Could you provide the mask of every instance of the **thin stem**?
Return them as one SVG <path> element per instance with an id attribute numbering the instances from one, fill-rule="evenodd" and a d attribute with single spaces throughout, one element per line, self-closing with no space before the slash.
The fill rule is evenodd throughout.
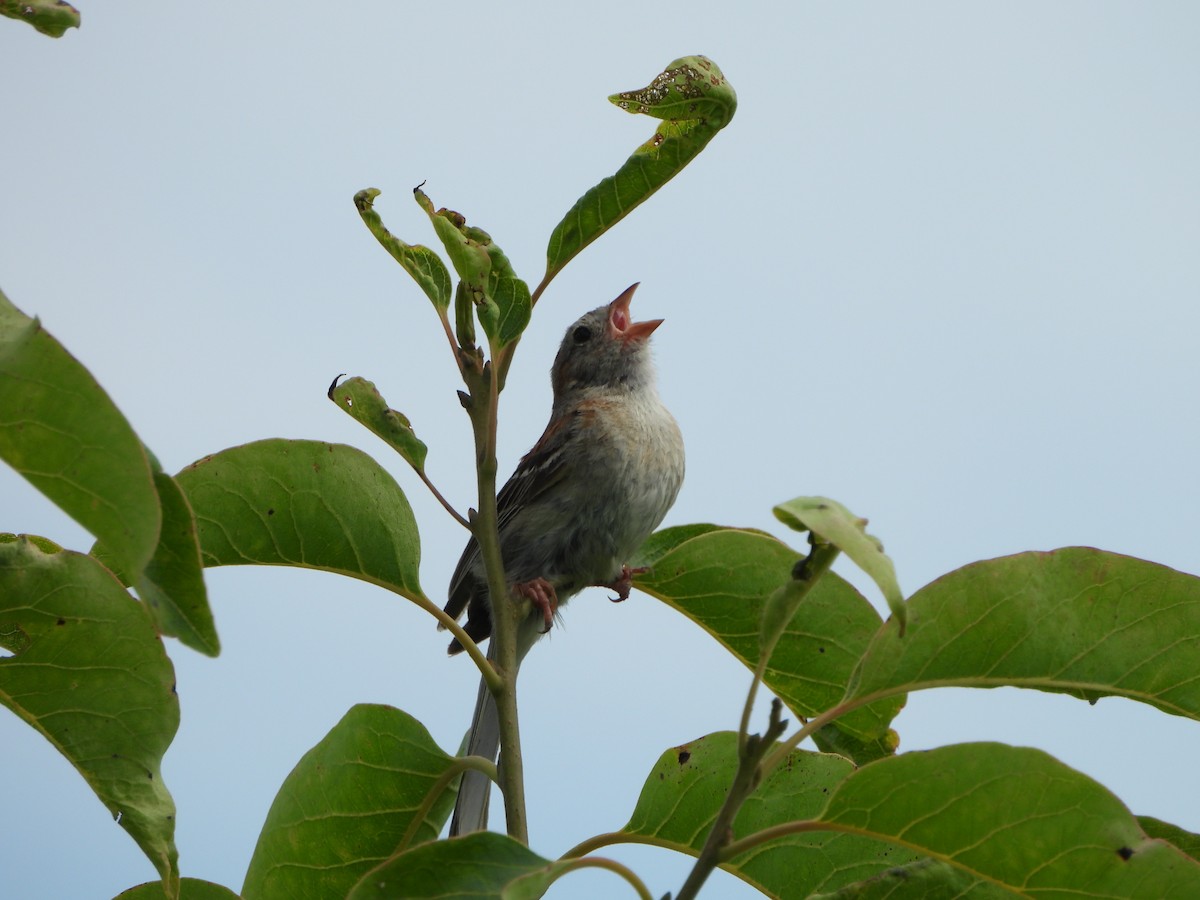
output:
<path id="1" fill-rule="evenodd" d="M 444 309 L 439 309 L 439 318 L 450 347 L 452 354 L 461 375 L 465 378 L 464 366 L 460 354 L 460 348 L 452 329 L 447 315 Z"/>
<path id="2" fill-rule="evenodd" d="M 413 468 L 426 486 L 447 512 L 464 527 L 470 530 L 471 526 L 470 522 L 464 517 L 451 505 L 434 485 L 428 477 L 423 469 L 417 469 Z"/>
<path id="3" fill-rule="evenodd" d="M 396 849 L 397 854 L 406 849 L 416 837 L 420 827 L 425 821 L 437 800 L 453 780 L 466 770 L 480 771 L 495 783 L 497 779 L 497 766 L 487 758 L 476 756 L 454 758 L 452 763 L 436 780 L 413 815 L 412 820 Z"/>
<path id="4" fill-rule="evenodd" d="M 830 824 L 818 821 L 807 820 L 784 823 L 761 830 L 729 844 L 721 852 L 721 861 L 725 862 L 741 854 L 771 841 L 790 835 L 818 831 L 841 830 L 832 828 Z"/>
<path id="5" fill-rule="evenodd" d="M 632 870 L 617 861 L 601 857 L 586 857 L 569 862 L 557 870 L 554 880 L 557 880 L 569 872 L 585 868 L 602 868 L 613 872 L 622 878 L 632 886 L 642 900 L 653 900 L 652 896 L 645 884 L 637 876 Z"/>
<path id="6" fill-rule="evenodd" d="M 459 642 L 480 671 L 482 676 L 488 683 L 490 689 L 495 689 L 495 685 L 499 683 L 500 676 L 477 643 L 467 634 L 462 626 L 439 606 L 423 595 L 404 594 L 404 596 L 432 615 L 444 629 L 448 630 Z"/>
<path id="7" fill-rule="evenodd" d="M 822 575 L 830 569 L 840 552 L 837 547 L 818 539 L 810 532 L 810 553 L 794 567 L 789 603 L 795 608 L 815 585 Z M 784 621 L 777 631 L 763 640 L 758 662 L 742 713 L 739 728 L 739 751 L 743 748 L 749 735 L 749 725 L 759 686 L 762 682 L 772 654 L 788 624 Z"/>
<path id="8" fill-rule="evenodd" d="M 826 725 L 855 708 L 880 698 L 876 697 L 860 698 L 840 704 L 811 719 L 793 735 L 783 742 L 763 760 L 764 773 L 772 771 L 782 763 L 790 753 L 794 750 L 806 739 Z"/>

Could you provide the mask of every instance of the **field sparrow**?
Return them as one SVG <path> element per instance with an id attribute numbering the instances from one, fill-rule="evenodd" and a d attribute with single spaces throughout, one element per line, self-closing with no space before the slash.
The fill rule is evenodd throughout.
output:
<path id="1" fill-rule="evenodd" d="M 658 396 L 648 340 L 662 320 L 633 323 L 628 312 L 636 283 L 611 302 L 582 316 L 567 330 L 552 368 L 553 408 L 547 429 L 497 495 L 499 532 L 506 576 L 514 595 L 529 598 L 534 606 L 518 630 L 518 660 L 550 628 L 557 608 L 586 586 L 604 586 L 616 591 L 618 600 L 627 598 L 634 573 L 625 563 L 661 521 L 676 498 L 684 476 L 684 447 L 679 427 Z M 481 557 L 473 539 L 466 547 L 451 580 L 446 612 L 457 618 L 467 612 L 466 633 L 478 642 L 491 635 L 491 604 Z M 491 782 L 479 772 L 465 772 L 450 830 L 452 836 L 486 828 Z M 499 742 L 497 709 L 485 684 L 481 683 L 467 752 L 495 760 Z M 462 651 L 457 639 L 449 647 L 451 655 Z"/>

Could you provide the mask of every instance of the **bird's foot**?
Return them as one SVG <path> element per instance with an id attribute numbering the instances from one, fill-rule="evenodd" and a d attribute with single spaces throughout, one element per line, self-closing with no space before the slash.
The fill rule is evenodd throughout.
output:
<path id="1" fill-rule="evenodd" d="M 548 633 L 551 629 L 558 602 L 555 590 L 552 584 L 545 579 L 540 577 L 530 581 L 515 584 L 513 590 L 519 596 L 529 599 L 535 608 L 541 611 L 544 619 L 545 627 L 540 633 Z"/>
<path id="2" fill-rule="evenodd" d="M 618 596 L 609 598 L 611 602 L 622 602 L 628 599 L 632 586 L 632 579 L 637 576 L 649 571 L 649 567 L 632 568 L 627 565 L 623 565 L 619 577 L 612 582 L 599 585 L 616 591 Z"/>

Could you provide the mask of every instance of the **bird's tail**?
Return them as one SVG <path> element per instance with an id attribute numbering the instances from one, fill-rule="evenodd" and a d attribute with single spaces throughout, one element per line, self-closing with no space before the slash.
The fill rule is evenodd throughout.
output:
<path id="1" fill-rule="evenodd" d="M 486 829 L 492 782 L 481 772 L 469 768 L 463 774 L 449 832 L 450 837 Z M 481 679 L 466 751 L 469 755 L 481 756 L 496 762 L 499 749 L 499 724 L 497 707 L 485 681 Z"/>
<path id="2" fill-rule="evenodd" d="M 463 775 L 449 833 L 451 837 L 486 829 L 492 782 L 480 772 L 468 769 Z M 485 680 L 481 680 L 466 749 L 468 755 L 481 756 L 495 762 L 498 758 L 500 741 L 498 709 Z M 535 610 L 519 626 L 517 632 L 517 669 L 529 651 L 543 635 L 541 613 Z M 488 660 L 494 662 L 495 640 L 490 640 L 488 648 Z"/>

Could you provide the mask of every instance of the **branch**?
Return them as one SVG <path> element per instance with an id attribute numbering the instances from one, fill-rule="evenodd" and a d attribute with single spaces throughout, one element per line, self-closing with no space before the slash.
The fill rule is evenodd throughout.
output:
<path id="1" fill-rule="evenodd" d="M 510 595 L 500 547 L 496 495 L 496 435 L 498 411 L 498 383 L 494 366 L 487 362 L 480 371 L 468 370 L 465 375 L 470 395 L 463 401 L 472 423 L 477 451 L 478 512 L 472 521 L 472 528 L 487 574 L 488 588 L 492 603 L 492 640 L 495 645 L 494 659 L 498 677 L 489 687 L 497 705 L 503 762 L 500 768 L 500 783 L 504 795 L 508 835 L 528 845 L 528 828 L 526 816 L 523 767 L 517 711 L 516 681 L 519 663 L 517 643 L 518 626 L 525 613 L 525 604 L 503 602 Z"/>
<path id="2" fill-rule="evenodd" d="M 693 900 L 708 877 L 721 860 L 723 848 L 732 843 L 733 823 L 741 807 L 761 782 L 762 772 L 760 766 L 763 758 L 786 728 L 787 722 L 780 717 L 782 703 L 777 697 L 772 703 L 769 725 L 764 735 L 749 736 L 739 748 L 739 767 L 724 804 L 718 813 L 708 837 L 687 879 L 675 900 Z"/>

